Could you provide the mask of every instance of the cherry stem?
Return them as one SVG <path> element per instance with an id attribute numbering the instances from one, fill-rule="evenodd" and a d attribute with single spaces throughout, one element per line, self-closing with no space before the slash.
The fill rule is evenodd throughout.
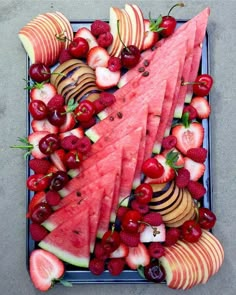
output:
<path id="1" fill-rule="evenodd" d="M 57 75 L 61 76 L 66 77 L 66 74 L 62 73 L 55 72 L 49 73 L 51 72 L 43 72 L 45 71 L 41 72 L 44 74 Z"/>
<path id="2" fill-rule="evenodd" d="M 144 224 L 151 227 L 153 230 L 153 234 L 154 238 L 157 234 L 160 234 L 160 231 L 155 227 L 144 221 L 138 221 L 138 223 L 143 224 Z"/>
<path id="3" fill-rule="evenodd" d="M 200 204 L 198 201 L 197 204 L 194 204 L 194 208 L 196 215 L 196 217 L 195 217 L 197 224 L 199 222 L 199 218 L 200 218 L 199 214 L 199 210 Z"/>
<path id="4" fill-rule="evenodd" d="M 205 85 L 208 83 L 204 82 L 183 82 L 182 81 L 181 86 L 192 85 Z"/>
<path id="5" fill-rule="evenodd" d="M 59 34 L 55 34 L 56 39 L 60 41 L 65 42 L 67 40 L 71 42 L 72 42 L 74 41 L 65 36 L 63 32 Z M 61 37 L 62 36 L 64 37 Z"/>
<path id="6" fill-rule="evenodd" d="M 52 173 L 48 173 L 50 174 L 47 174 L 42 177 L 35 182 L 35 184 L 37 184 L 42 180 L 45 178 L 50 177 L 54 174 Z"/>
<path id="7" fill-rule="evenodd" d="M 175 7 L 179 6 L 180 7 L 184 7 L 185 6 L 183 2 L 179 2 L 181 3 L 178 3 L 171 7 L 167 15 L 168 16 L 169 16 L 171 12 Z"/>
<path id="8" fill-rule="evenodd" d="M 117 20 L 117 28 L 118 36 L 120 41 L 124 47 L 128 52 L 129 53 L 131 53 L 127 46 L 126 46 L 121 38 L 120 31 L 120 29 L 119 24 L 120 20 Z"/>

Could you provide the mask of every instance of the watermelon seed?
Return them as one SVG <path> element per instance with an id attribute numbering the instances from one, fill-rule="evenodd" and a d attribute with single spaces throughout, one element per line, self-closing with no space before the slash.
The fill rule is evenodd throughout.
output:
<path id="1" fill-rule="evenodd" d="M 112 116 L 109 117 L 110 121 L 114 121 L 114 117 Z"/>
<path id="2" fill-rule="evenodd" d="M 121 119 L 123 116 L 124 115 L 120 112 L 118 112 L 117 115 L 117 117 Z"/>
<path id="3" fill-rule="evenodd" d="M 145 68 L 144 67 L 140 67 L 138 70 L 140 73 L 145 71 Z"/>
<path id="4" fill-rule="evenodd" d="M 79 192 L 76 192 L 76 194 L 79 198 L 81 196 L 81 192 L 77 191 Z"/>
<path id="5" fill-rule="evenodd" d="M 79 234 L 79 231 L 75 230 L 73 230 L 73 233 L 78 234 Z"/>
<path id="6" fill-rule="evenodd" d="M 158 47 L 154 46 L 150 49 L 153 51 L 157 49 L 157 48 Z"/>
<path id="7" fill-rule="evenodd" d="M 149 72 L 147 71 L 146 71 L 142 73 L 142 76 L 146 77 L 149 76 Z"/>
<path id="8" fill-rule="evenodd" d="M 149 61 L 148 60 L 144 60 L 144 63 L 143 63 L 146 68 L 149 64 Z"/>

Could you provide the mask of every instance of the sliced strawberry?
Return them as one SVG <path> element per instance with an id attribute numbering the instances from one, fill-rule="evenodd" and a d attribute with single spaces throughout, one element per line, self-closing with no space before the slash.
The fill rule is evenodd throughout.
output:
<path id="1" fill-rule="evenodd" d="M 35 287 L 41 291 L 46 291 L 50 289 L 53 284 L 55 279 L 59 279 L 63 276 L 64 272 L 65 271 L 63 262 L 60 260 L 53 254 L 44 250 L 40 249 L 36 249 L 31 252 L 30 257 L 30 276 L 33 283 Z"/>
<path id="2" fill-rule="evenodd" d="M 107 50 L 100 46 L 96 46 L 89 50 L 87 57 L 87 62 L 89 66 L 93 69 L 95 69 L 99 66 L 100 67 L 106 67 L 108 66 L 108 62 L 110 58 L 109 54 L 108 54 Z"/>
<path id="3" fill-rule="evenodd" d="M 41 159 L 46 157 L 46 155 L 41 152 L 39 148 L 39 141 L 45 136 L 49 134 L 51 134 L 47 131 L 38 131 L 31 133 L 28 137 L 28 141 L 31 146 L 32 144 L 31 154 L 34 158 Z"/>
<path id="4" fill-rule="evenodd" d="M 99 88 L 105 90 L 103 89 L 108 89 L 117 85 L 120 79 L 120 75 L 121 75 L 120 71 L 112 72 L 107 68 L 103 67 L 97 67 L 95 71 L 96 79 L 96 83 Z"/>
<path id="5" fill-rule="evenodd" d="M 177 138 L 177 142 L 176 146 L 179 151 L 185 155 L 186 155 L 188 150 L 192 148 L 201 147 L 203 142 L 204 134 L 204 129 L 202 125 L 200 123 L 196 122 L 192 122 L 190 123 L 188 119 L 188 113 L 183 114 L 183 123 L 177 125 L 172 128 L 172 135 L 173 135 Z"/>
<path id="6" fill-rule="evenodd" d="M 121 243 L 119 247 L 113 252 L 111 253 L 109 257 L 112 258 L 122 258 L 127 256 L 129 252 L 129 247 L 123 243 Z"/>
<path id="7" fill-rule="evenodd" d="M 194 97 L 191 101 L 190 105 L 194 107 L 196 109 L 198 118 L 203 119 L 204 119 L 208 118 L 211 112 L 211 108 L 209 103 L 207 99 L 203 97 Z"/>
<path id="8" fill-rule="evenodd" d="M 41 120 L 32 120 L 31 125 L 32 129 L 34 132 L 41 131 L 48 131 L 50 133 L 58 133 L 59 128 L 58 127 L 51 124 L 48 120 L 49 119 L 45 119 Z"/>
<path id="9" fill-rule="evenodd" d="M 127 264 L 130 268 L 131 269 L 135 270 L 136 269 L 140 266 L 145 266 L 149 264 L 150 262 L 150 256 L 148 251 L 146 247 L 143 243 L 139 243 L 137 247 L 129 247 L 129 253 L 127 257 L 125 259 Z"/>
<path id="10" fill-rule="evenodd" d="M 150 20 L 146 19 L 144 19 L 144 38 L 142 47 L 142 51 L 146 50 L 154 46 L 157 41 L 159 40 L 159 36 L 158 32 L 151 31 L 150 26 Z"/>
<path id="11" fill-rule="evenodd" d="M 51 98 L 57 94 L 57 92 L 55 86 L 49 83 L 36 83 L 33 88 L 30 92 L 30 96 L 31 100 L 42 100 L 47 106 L 47 104 L 51 99 Z"/>
<path id="12" fill-rule="evenodd" d="M 79 127 L 75 128 L 65 132 L 59 133 L 59 136 L 60 140 L 61 140 L 66 137 L 70 135 L 74 135 L 79 138 L 85 137 L 84 136 L 84 132 L 83 128 Z"/>
<path id="13" fill-rule="evenodd" d="M 66 171 L 66 168 L 64 164 L 65 153 L 64 149 L 59 149 L 57 150 L 51 154 L 50 153 L 50 158 L 52 162 L 56 167 L 58 170 L 62 171 Z"/>
<path id="14" fill-rule="evenodd" d="M 40 203 L 44 203 L 45 202 L 46 204 L 46 193 L 44 191 L 40 191 L 40 192 L 35 193 L 29 204 L 28 209 L 28 211 L 26 215 L 27 218 L 30 218 L 32 213 L 33 212 L 36 205 Z"/>
<path id="15" fill-rule="evenodd" d="M 87 40 L 87 41 L 89 45 L 89 49 L 94 48 L 92 47 L 98 46 L 98 44 L 96 40 L 96 39 L 88 28 L 84 27 L 83 27 L 79 29 L 78 30 L 75 35 L 74 38 L 81 37 Z"/>
<path id="16" fill-rule="evenodd" d="M 198 163 L 187 157 L 185 157 L 184 160 L 184 168 L 188 170 L 190 173 L 190 180 L 196 181 L 200 179 L 204 173 L 205 171 L 205 165 L 202 163 Z"/>
<path id="17" fill-rule="evenodd" d="M 59 127 L 59 131 L 60 133 L 69 131 L 75 127 L 76 123 L 75 117 L 74 117 L 73 113 L 69 112 L 67 113 L 66 114 L 66 120 L 64 124 L 63 125 Z M 66 108 L 67 110 L 67 107 Z"/>

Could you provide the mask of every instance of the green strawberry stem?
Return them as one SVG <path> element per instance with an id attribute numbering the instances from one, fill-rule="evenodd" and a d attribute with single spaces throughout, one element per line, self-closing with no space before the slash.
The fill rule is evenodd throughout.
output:
<path id="1" fill-rule="evenodd" d="M 62 278 L 63 279 L 54 279 L 55 282 L 59 282 L 65 287 L 73 287 L 72 283 L 67 281 L 66 280 Z"/>
<path id="2" fill-rule="evenodd" d="M 171 151 L 167 154 L 166 159 L 166 164 L 173 168 L 175 170 L 183 167 L 183 165 L 176 165 L 175 163 L 178 161 L 179 157 L 179 153 L 174 151 Z"/>
<path id="3" fill-rule="evenodd" d="M 182 117 L 182 121 L 184 126 L 186 127 L 184 128 L 188 128 L 190 125 L 189 116 L 189 112 L 185 112 Z"/>
<path id="4" fill-rule="evenodd" d="M 186 5 L 182 2 L 178 3 L 172 6 L 169 11 L 167 15 L 168 16 L 169 16 L 171 12 L 175 7 L 180 6 L 178 7 L 183 7 Z"/>

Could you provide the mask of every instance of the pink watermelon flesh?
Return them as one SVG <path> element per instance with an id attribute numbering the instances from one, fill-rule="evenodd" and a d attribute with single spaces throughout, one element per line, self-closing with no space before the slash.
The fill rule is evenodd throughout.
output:
<path id="1" fill-rule="evenodd" d="M 50 233 L 39 243 L 39 247 L 52 253 L 62 260 L 75 266 L 88 268 L 89 264 L 90 256 L 90 248 L 89 243 L 90 239 L 89 232 L 90 234 L 89 221 L 89 213 L 88 208 L 84 208 L 81 214 L 75 215 L 66 221 L 55 229 Z"/>

